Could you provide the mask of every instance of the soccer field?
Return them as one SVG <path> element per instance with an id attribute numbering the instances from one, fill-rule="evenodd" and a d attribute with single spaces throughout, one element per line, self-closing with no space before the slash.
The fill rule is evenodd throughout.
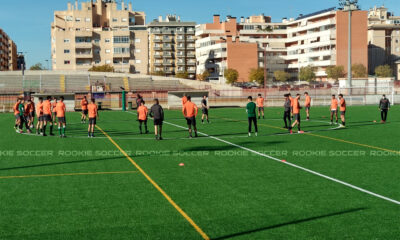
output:
<path id="1" fill-rule="evenodd" d="M 199 138 L 189 139 L 181 111 L 166 110 L 163 141 L 155 141 L 153 125 L 149 120 L 150 134 L 140 136 L 135 112 L 101 112 L 95 139 L 87 139 L 87 124 L 80 124 L 80 113 L 67 113 L 67 138 L 47 137 L 15 133 L 13 128 L 14 116 L 10 114 L 0 114 L 1 137 L 0 145 L 0 239 L 185 239 L 400 239 L 400 107 L 394 106 L 389 113 L 387 124 L 380 124 L 380 115 L 377 106 L 348 107 L 346 129 L 329 124 L 329 109 L 318 107 L 311 108 L 311 121 L 302 121 L 303 134 L 288 134 L 283 127 L 282 108 L 266 108 L 266 120 L 259 120 L 259 136 L 247 137 L 247 116 L 245 110 L 240 108 L 210 109 L 211 124 L 202 124 L 198 115 Z"/>

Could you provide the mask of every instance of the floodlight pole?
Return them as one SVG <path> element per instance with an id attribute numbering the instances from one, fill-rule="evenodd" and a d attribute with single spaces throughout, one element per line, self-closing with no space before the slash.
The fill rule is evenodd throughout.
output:
<path id="1" fill-rule="evenodd" d="M 342 3 L 339 4 L 343 7 L 343 11 L 347 11 L 348 13 L 348 63 L 348 78 L 346 84 L 346 88 L 351 88 L 352 84 L 352 50 L 351 46 L 352 42 L 352 11 L 355 11 L 359 9 L 357 4 L 358 0 L 338 0 Z"/>

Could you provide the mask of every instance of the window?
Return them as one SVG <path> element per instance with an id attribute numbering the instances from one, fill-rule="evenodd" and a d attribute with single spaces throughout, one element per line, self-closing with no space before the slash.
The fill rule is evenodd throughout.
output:
<path id="1" fill-rule="evenodd" d="M 111 60 L 106 60 L 105 62 L 106 64 L 110 64 L 111 62 Z"/>
<path id="2" fill-rule="evenodd" d="M 70 43 L 70 39 L 64 39 L 64 43 Z"/>
<path id="3" fill-rule="evenodd" d="M 67 54 L 71 53 L 70 52 L 70 50 L 68 49 L 64 49 L 64 53 Z"/>
<path id="4" fill-rule="evenodd" d="M 76 31 L 81 31 L 81 29 L 80 28 L 76 28 Z"/>
<path id="5" fill-rule="evenodd" d="M 130 17 L 129 19 L 129 23 L 135 23 L 135 17 Z"/>
<path id="6" fill-rule="evenodd" d="M 128 19 L 124 18 L 123 17 L 122 22 L 127 22 L 127 20 Z"/>
<path id="7" fill-rule="evenodd" d="M 81 22 L 81 18 L 76 18 L 75 21 L 77 22 Z"/>
<path id="8" fill-rule="evenodd" d="M 65 60 L 64 63 L 65 64 L 67 65 L 71 63 L 70 62 L 69 60 Z"/>
<path id="9" fill-rule="evenodd" d="M 113 42 L 116 43 L 129 43 L 129 36 L 114 36 L 113 38 Z"/>
<path id="10" fill-rule="evenodd" d="M 95 43 L 99 43 L 100 41 L 100 39 L 95 39 L 94 41 Z"/>
<path id="11" fill-rule="evenodd" d="M 105 39 L 106 44 L 107 43 L 110 43 L 110 39 Z"/>
<path id="12" fill-rule="evenodd" d="M 66 15 L 65 20 L 69 22 L 69 21 L 73 21 L 73 17 L 71 16 L 67 16 Z"/>
<path id="13" fill-rule="evenodd" d="M 396 52 L 400 52 L 400 48 L 398 46 L 396 49 Z"/>
<path id="14" fill-rule="evenodd" d="M 113 18 L 112 20 L 113 22 L 117 22 L 119 20 L 117 18 Z"/>
<path id="15" fill-rule="evenodd" d="M 95 60 L 95 64 L 100 64 L 100 60 Z"/>
<path id="16" fill-rule="evenodd" d="M 87 22 L 91 22 L 91 18 L 85 18 L 86 23 Z"/>
<path id="17" fill-rule="evenodd" d="M 140 61 L 139 59 L 135 61 L 137 65 L 138 64 L 141 64 L 141 59 Z"/>
<path id="18" fill-rule="evenodd" d="M 96 49 L 94 50 L 95 54 L 100 54 L 100 49 Z"/>
<path id="19" fill-rule="evenodd" d="M 140 53 L 141 51 L 141 49 L 135 49 L 136 54 L 137 53 Z"/>
<path id="20" fill-rule="evenodd" d="M 115 48 L 114 49 L 114 54 L 119 54 L 128 53 L 130 52 L 130 48 L 117 47 Z"/>
<path id="21" fill-rule="evenodd" d="M 112 51 L 110 49 L 106 49 L 105 51 L 106 53 L 110 53 Z"/>
<path id="22" fill-rule="evenodd" d="M 140 39 L 138 38 L 136 38 L 135 41 L 135 43 L 140 43 Z"/>

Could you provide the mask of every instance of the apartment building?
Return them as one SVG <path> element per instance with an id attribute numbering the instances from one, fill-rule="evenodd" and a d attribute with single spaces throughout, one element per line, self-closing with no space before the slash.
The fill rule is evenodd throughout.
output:
<path id="1" fill-rule="evenodd" d="M 197 69 L 198 74 L 202 74 L 205 70 L 209 72 L 209 76 L 208 80 L 225 83 L 224 74 L 225 69 L 234 69 L 238 71 L 239 75 L 238 81 L 243 82 L 248 81 L 249 74 L 249 70 L 253 68 L 258 68 L 258 56 L 257 58 L 258 46 L 256 42 L 248 42 L 242 41 L 239 31 L 239 26 L 235 17 L 228 16 L 226 21 L 221 22 L 220 15 L 214 15 L 213 19 L 213 23 L 203 24 L 196 26 L 196 47 Z"/>
<path id="2" fill-rule="evenodd" d="M 148 53 L 147 50 L 148 40 L 147 31 L 145 25 L 145 16 L 144 12 L 132 11 L 132 3 L 126 4 L 123 0 L 120 5 L 114 0 L 94 0 L 90 1 L 82 2 L 80 8 L 77 0 L 74 5 L 68 3 L 67 11 L 54 11 L 54 21 L 51 26 L 51 32 L 52 66 L 53 70 L 79 70 L 86 71 L 93 66 L 98 66 L 107 64 L 113 66 L 116 72 L 122 72 L 138 73 L 147 74 Z"/>
<path id="3" fill-rule="evenodd" d="M 13 40 L 11 40 L 9 36 L 0 28 L 0 71 L 10 71 L 17 70 L 17 47 Z"/>
<path id="4" fill-rule="evenodd" d="M 394 16 L 394 13 L 389 12 L 384 6 L 380 7 L 375 7 L 370 9 L 368 15 L 368 31 L 369 53 L 369 66 L 370 74 L 374 74 L 374 69 L 378 66 L 387 64 L 393 67 L 393 69 L 396 69 L 396 61 L 400 61 L 400 16 Z"/>
<path id="5" fill-rule="evenodd" d="M 8 43 L 9 49 L 8 56 L 9 54 L 8 59 L 9 60 L 8 62 L 9 70 L 12 71 L 18 70 L 17 63 L 18 54 L 17 53 L 17 47 L 14 41 L 10 39 L 9 39 Z"/>
<path id="6" fill-rule="evenodd" d="M 210 80 L 216 80 L 223 81 L 223 70 L 227 68 L 236 68 L 239 72 L 239 81 L 249 81 L 248 76 L 251 68 L 263 67 L 266 65 L 269 80 L 273 79 L 273 73 L 278 70 L 283 70 L 290 73 L 293 80 L 298 78 L 298 73 L 301 68 L 307 66 L 312 66 L 316 68 L 317 80 L 327 80 L 326 70 L 327 66 L 343 65 L 347 72 L 348 36 L 348 13 L 332 8 L 306 15 L 302 15 L 295 19 L 284 19 L 279 23 L 272 23 L 271 18 L 263 15 L 241 18 L 239 22 L 234 17 L 228 16 L 225 22 L 221 22 L 218 15 L 214 16 L 213 23 L 198 25 L 196 29 L 196 35 L 198 39 L 196 43 L 196 51 L 198 63 L 197 71 L 201 72 L 206 70 L 211 73 Z M 352 63 L 360 63 L 368 67 L 367 11 L 355 11 L 352 15 Z M 225 41 L 231 37 L 237 43 L 256 45 L 256 49 L 243 55 L 237 65 L 229 64 L 229 50 Z"/>
<path id="7" fill-rule="evenodd" d="M 167 15 L 165 19 L 161 16 L 159 18 L 148 24 L 149 44 L 149 71 L 151 74 L 155 74 L 167 76 L 172 76 L 181 73 L 187 73 L 190 79 L 195 79 L 196 75 L 195 37 L 195 22 L 182 22 L 179 16 L 173 15 Z"/>

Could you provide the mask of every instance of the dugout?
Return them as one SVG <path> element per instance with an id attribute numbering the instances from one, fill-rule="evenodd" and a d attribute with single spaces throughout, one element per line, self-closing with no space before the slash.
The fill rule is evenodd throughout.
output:
<path id="1" fill-rule="evenodd" d="M 209 92 L 207 91 L 169 91 L 168 94 L 168 108 L 171 109 L 177 109 L 182 108 L 181 98 L 186 94 L 187 96 L 191 96 L 191 101 L 197 105 L 199 106 L 201 105 L 201 101 L 204 95 L 209 96 Z"/>

